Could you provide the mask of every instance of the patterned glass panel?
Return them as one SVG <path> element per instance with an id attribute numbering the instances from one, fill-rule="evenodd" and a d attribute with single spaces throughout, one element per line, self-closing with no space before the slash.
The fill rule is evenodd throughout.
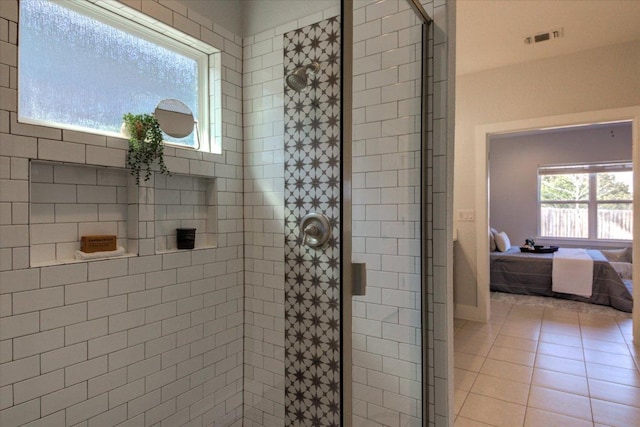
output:
<path id="1" fill-rule="evenodd" d="M 20 2 L 19 85 L 19 116 L 21 120 L 119 133 L 123 113 L 152 113 L 160 100 L 167 98 L 181 99 L 198 116 L 198 64 L 197 60 L 47 0 L 24 0 Z M 165 136 L 165 140 L 195 146 L 194 133 L 188 137 L 178 140 Z"/>

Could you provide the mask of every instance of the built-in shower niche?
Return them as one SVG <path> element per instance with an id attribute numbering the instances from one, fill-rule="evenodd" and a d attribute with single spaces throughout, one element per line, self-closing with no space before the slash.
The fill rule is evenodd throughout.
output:
<path id="1" fill-rule="evenodd" d="M 195 249 L 211 248 L 216 246 L 216 225 L 217 211 L 215 178 L 199 176 L 175 174 L 170 176 L 155 174 L 155 241 L 156 253 L 177 251 L 176 228 L 196 228 Z"/>
<path id="2" fill-rule="evenodd" d="M 76 262 L 75 252 L 80 249 L 81 237 L 89 235 L 117 235 L 117 247 L 124 247 L 125 256 L 136 255 L 128 253 L 127 229 L 128 217 L 128 172 L 124 169 L 51 162 L 32 161 L 30 165 L 30 266 L 37 266 Z"/>

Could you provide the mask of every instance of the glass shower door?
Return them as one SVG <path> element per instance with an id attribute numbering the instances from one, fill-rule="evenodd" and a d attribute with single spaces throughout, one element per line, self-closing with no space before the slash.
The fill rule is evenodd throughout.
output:
<path id="1" fill-rule="evenodd" d="M 423 70 L 422 21 L 408 1 L 393 0 L 355 5 L 354 9 L 353 56 L 353 138 L 352 262 L 366 264 L 366 293 L 352 297 L 352 398 L 353 426 L 423 426 L 423 350 L 423 282 L 422 278 L 423 234 L 422 183 L 421 167 L 423 143 L 422 134 L 422 100 Z"/>

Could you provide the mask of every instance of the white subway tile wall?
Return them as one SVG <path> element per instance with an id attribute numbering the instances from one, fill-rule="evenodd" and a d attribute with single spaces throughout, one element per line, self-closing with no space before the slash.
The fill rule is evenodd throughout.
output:
<path id="1" fill-rule="evenodd" d="M 245 299 L 244 374 L 245 378 L 244 399 L 244 418 L 246 427 L 270 426 L 279 427 L 284 425 L 284 219 L 284 124 L 283 37 L 284 29 L 273 29 L 243 39 L 243 77 L 244 187 L 245 247 Z"/>
<path id="2" fill-rule="evenodd" d="M 213 81 L 223 79 L 221 99 L 211 110 L 222 130 L 215 134 L 218 144 L 222 140 L 222 156 L 168 147 L 164 150 L 168 166 L 176 175 L 135 186 L 124 168 L 127 140 L 17 123 L 17 45 L 18 1 L 9 0 L 0 3 L 0 115 L 0 425 L 7 427 L 30 423 L 34 426 L 80 425 L 207 425 L 242 426 L 243 354 L 243 268 L 241 88 L 241 38 L 215 25 L 176 2 L 93 2 L 104 8 L 127 10 L 126 15 L 136 19 L 127 5 L 145 14 L 145 22 L 168 31 L 172 26 L 225 52 L 212 56 L 223 72 L 210 68 Z M 134 257 L 29 268 L 38 263 L 72 258 L 82 234 L 114 234 Z M 167 217 L 201 227 L 203 246 L 217 246 L 190 251 L 156 254 L 156 243 Z M 178 190 L 179 204 L 156 205 L 164 191 Z M 215 180 L 217 201 L 212 184 Z"/>

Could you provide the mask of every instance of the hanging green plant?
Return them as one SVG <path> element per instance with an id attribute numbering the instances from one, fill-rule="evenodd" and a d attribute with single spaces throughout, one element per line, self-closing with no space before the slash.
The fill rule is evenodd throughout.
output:
<path id="1" fill-rule="evenodd" d="M 136 184 L 140 184 L 140 177 L 144 172 L 144 181 L 148 181 L 153 171 L 153 164 L 157 162 L 159 172 L 168 175 L 170 174 L 164 162 L 163 155 L 163 142 L 162 133 L 155 117 L 149 114 L 135 114 L 128 113 L 123 116 L 124 126 L 124 130 L 129 138 L 129 149 L 127 159 L 128 166 L 131 170 L 131 175 L 136 176 Z"/>

